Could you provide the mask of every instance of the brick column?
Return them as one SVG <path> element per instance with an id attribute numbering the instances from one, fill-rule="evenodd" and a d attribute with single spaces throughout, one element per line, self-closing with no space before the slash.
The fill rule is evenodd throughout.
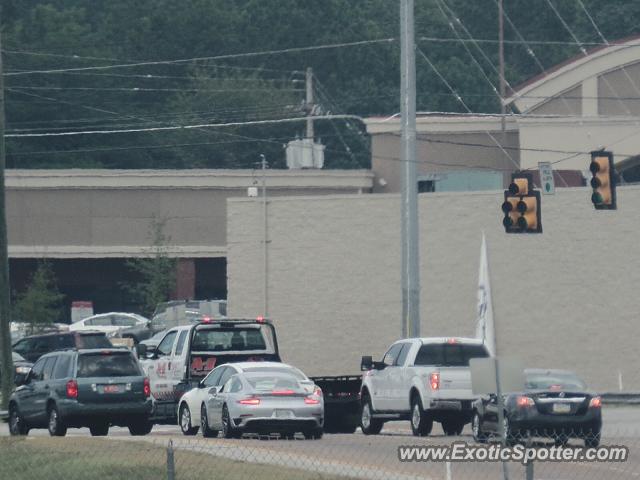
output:
<path id="1" fill-rule="evenodd" d="M 195 264 L 195 260 L 191 258 L 180 258 L 177 260 L 176 275 L 175 299 L 194 299 L 195 293 L 195 283 L 196 279 Z"/>

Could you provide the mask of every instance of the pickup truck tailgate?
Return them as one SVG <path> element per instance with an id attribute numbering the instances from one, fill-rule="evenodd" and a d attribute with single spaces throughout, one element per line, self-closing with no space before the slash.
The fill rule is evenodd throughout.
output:
<path id="1" fill-rule="evenodd" d="M 439 367 L 433 372 L 439 374 L 439 388 L 436 390 L 432 390 L 432 398 L 441 398 L 461 400 L 469 400 L 477 398 L 472 392 L 470 367 Z"/>

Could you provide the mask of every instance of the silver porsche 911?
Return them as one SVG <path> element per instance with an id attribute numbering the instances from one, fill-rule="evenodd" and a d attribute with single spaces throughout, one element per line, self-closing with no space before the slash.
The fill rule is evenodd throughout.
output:
<path id="1" fill-rule="evenodd" d="M 244 433 L 279 433 L 286 437 L 291 437 L 299 431 L 308 439 L 322 437 L 324 406 L 322 392 L 317 388 L 311 391 L 301 380 L 292 373 L 285 371 L 252 371 L 237 373 L 229 378 L 223 386 L 210 388 L 207 400 L 207 414 L 202 426 L 213 431 L 221 431 L 224 438 L 238 438 Z"/>

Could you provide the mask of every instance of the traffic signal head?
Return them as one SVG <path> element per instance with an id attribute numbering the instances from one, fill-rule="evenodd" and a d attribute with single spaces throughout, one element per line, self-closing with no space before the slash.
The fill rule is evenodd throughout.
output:
<path id="1" fill-rule="evenodd" d="M 513 175 L 508 190 L 504 191 L 504 201 L 502 205 L 502 209 L 504 213 L 503 224 L 507 233 L 542 233 L 542 228 L 541 223 L 540 192 L 533 190 L 532 174 L 520 172 Z"/>
<path id="2" fill-rule="evenodd" d="M 591 160 L 590 169 L 592 176 L 590 184 L 593 190 L 591 199 L 596 209 L 617 209 L 616 196 L 616 188 L 615 173 L 612 153 L 604 151 L 591 152 Z"/>

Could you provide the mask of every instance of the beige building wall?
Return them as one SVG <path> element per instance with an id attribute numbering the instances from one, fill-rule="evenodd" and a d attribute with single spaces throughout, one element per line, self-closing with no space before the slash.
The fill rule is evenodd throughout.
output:
<path id="1" fill-rule="evenodd" d="M 224 257 L 226 253 L 226 199 L 232 197 L 247 197 L 247 187 L 261 187 L 262 177 L 259 171 L 227 170 L 176 170 L 172 171 L 118 170 L 8 170 L 6 199 L 8 223 L 9 251 L 11 257 L 95 258 L 141 256 L 152 242 L 151 236 L 154 219 L 166 221 L 164 232 L 170 238 L 169 255 L 185 257 Z M 295 195 L 357 194 L 371 191 L 373 174 L 367 171 L 296 170 L 273 170 L 266 173 L 268 196 Z"/>
<path id="2" fill-rule="evenodd" d="M 640 282 L 640 224 L 635 213 L 640 207 L 640 187 L 627 187 L 618 189 L 619 211 L 594 211 L 587 188 L 557 190 L 555 196 L 542 196 L 543 235 L 506 235 L 501 225 L 502 193 L 428 194 L 419 196 L 422 335 L 473 335 L 481 232 L 487 235 L 499 350 L 504 355 L 521 356 L 529 366 L 570 368 L 575 370 L 598 390 L 617 390 L 619 371 L 626 390 L 640 390 L 637 289 Z M 371 354 L 380 359 L 387 345 L 398 338 L 401 332 L 400 229 L 398 195 L 274 198 L 269 202 L 268 297 L 269 315 L 277 325 L 283 359 L 301 367 L 309 374 L 333 374 L 358 373 L 360 355 Z M 253 316 L 263 314 L 263 220 L 261 203 L 248 199 L 228 200 L 228 294 L 230 315 Z"/>

